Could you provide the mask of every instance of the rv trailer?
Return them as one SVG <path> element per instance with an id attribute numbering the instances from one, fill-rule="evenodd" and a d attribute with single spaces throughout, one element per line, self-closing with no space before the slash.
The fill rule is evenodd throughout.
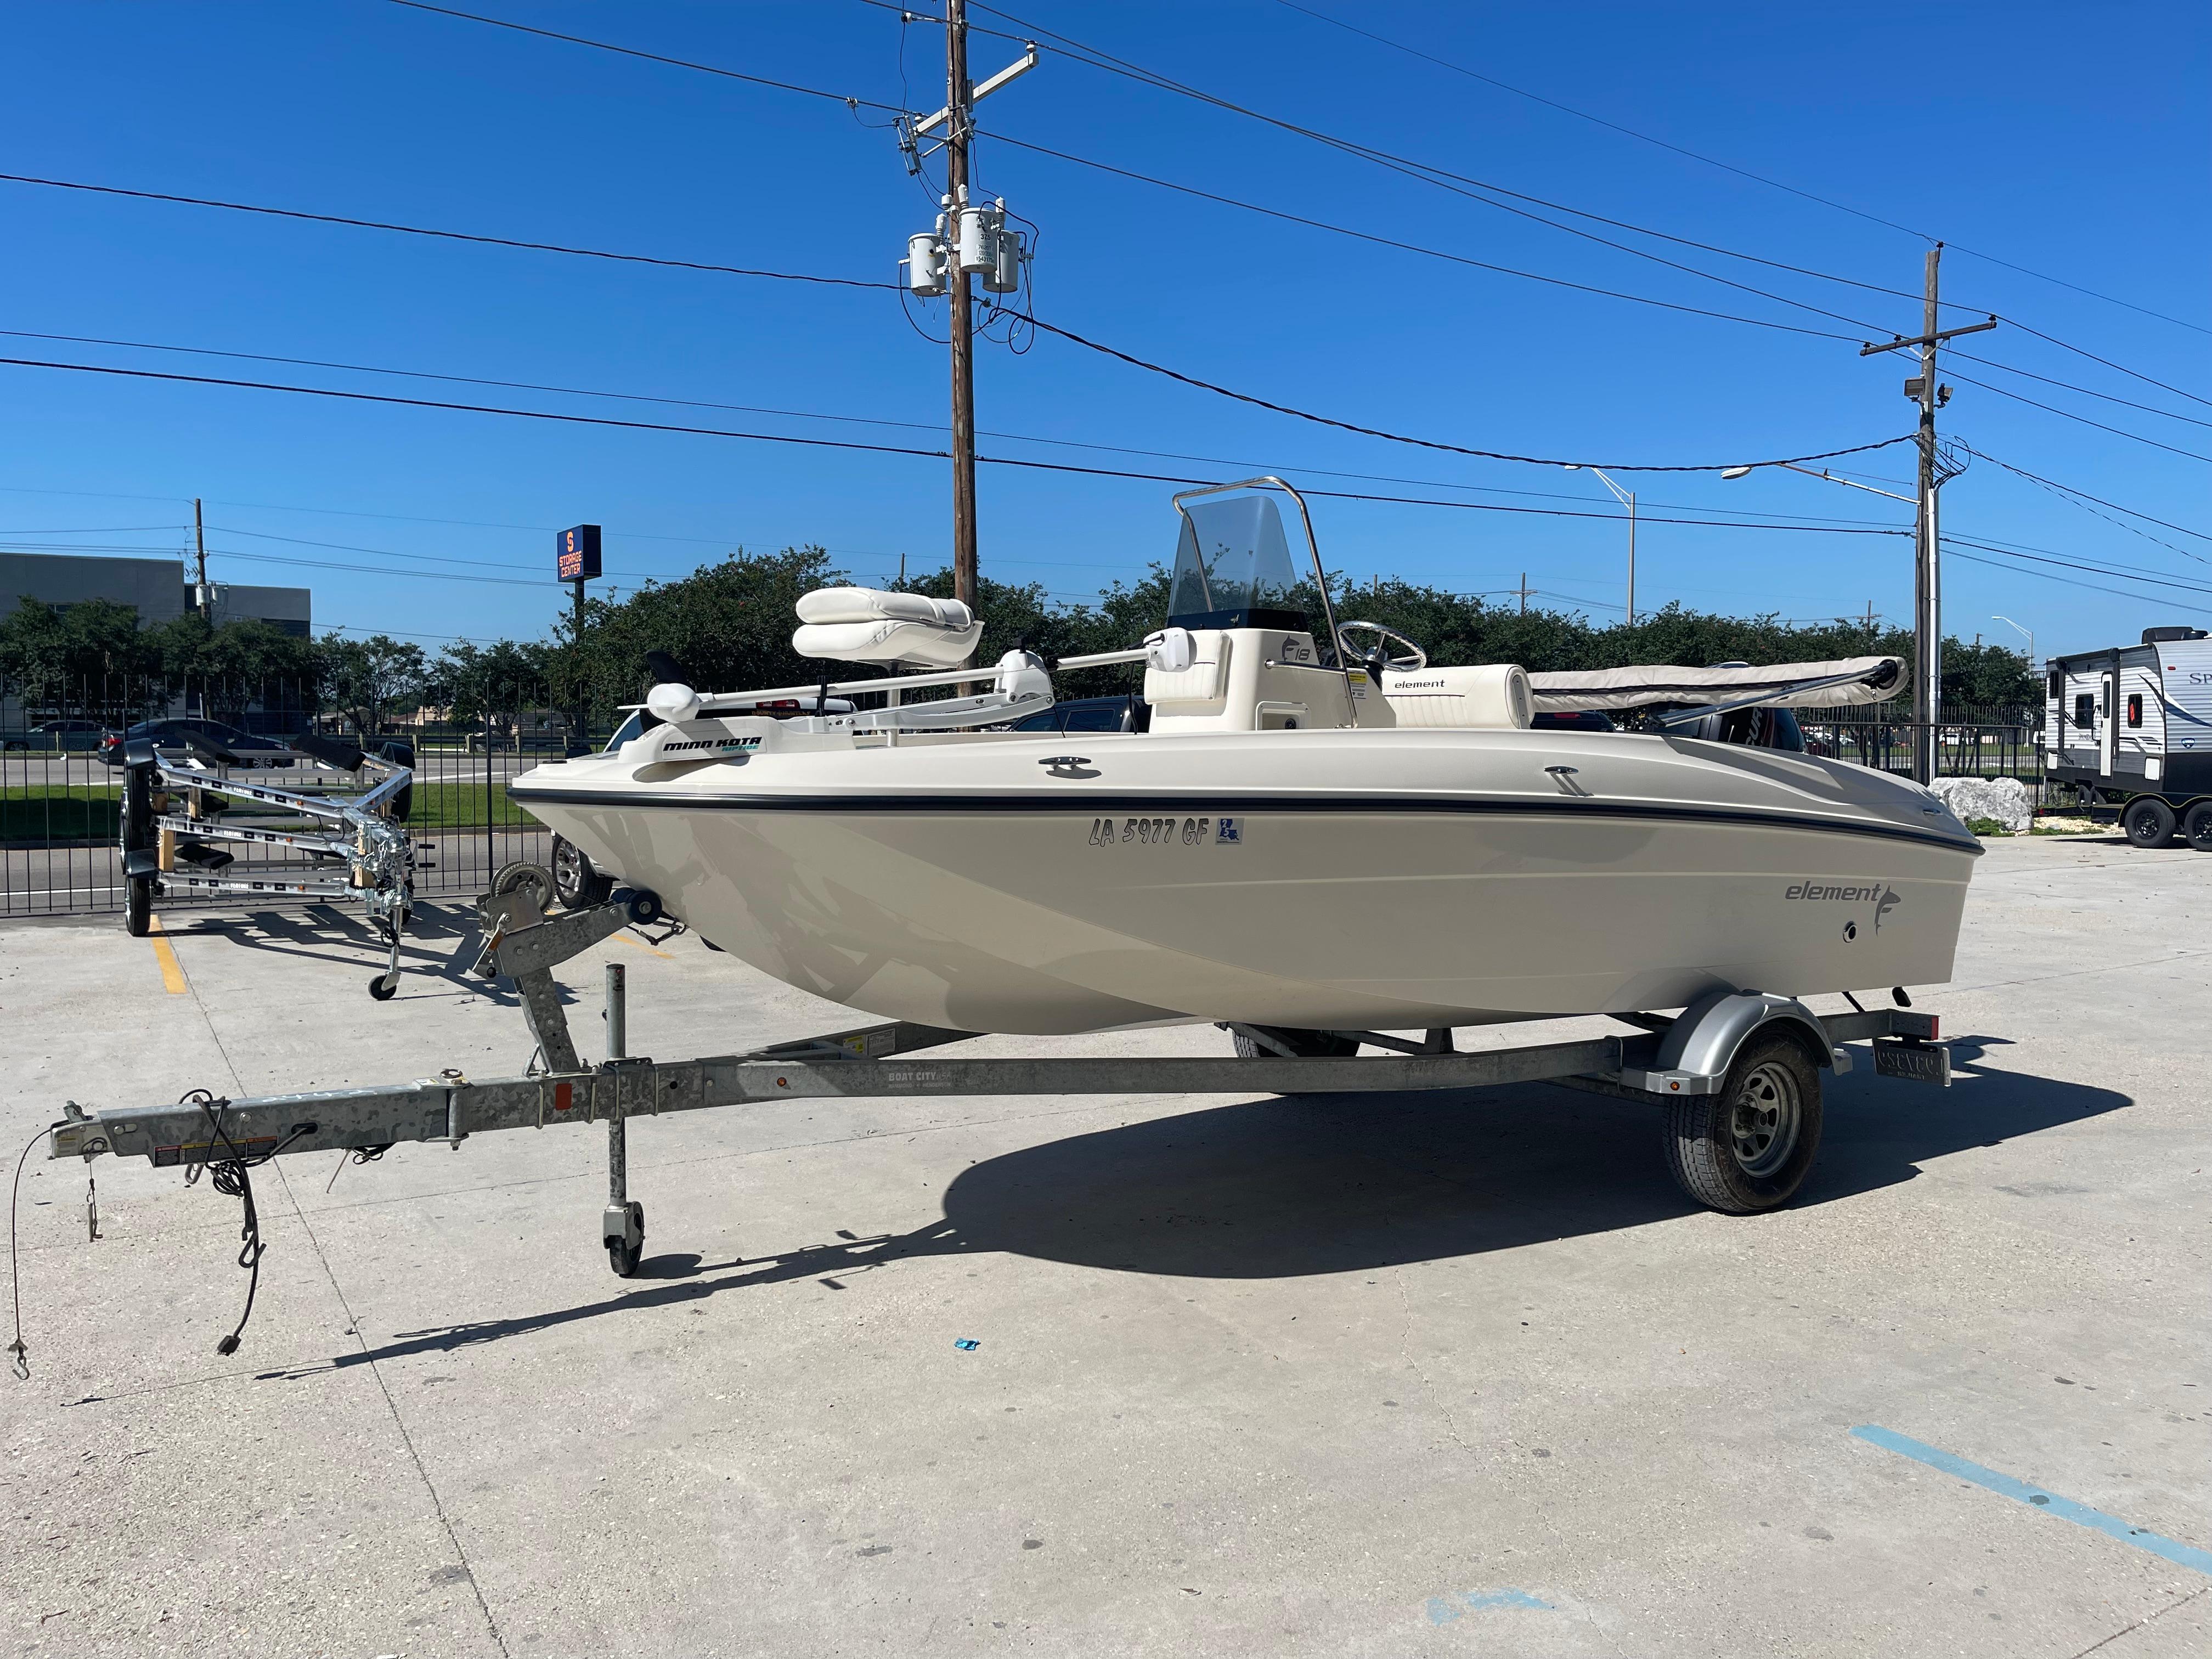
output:
<path id="1" fill-rule="evenodd" d="M 2049 780 L 2072 786 L 2087 805 L 2120 802 L 2119 822 L 2132 845 L 2143 848 L 2166 847 L 2179 834 L 2195 849 L 2212 852 L 2212 635 L 2187 626 L 2145 629 L 2139 645 L 2051 658 L 2048 661 L 2043 742 Z"/>

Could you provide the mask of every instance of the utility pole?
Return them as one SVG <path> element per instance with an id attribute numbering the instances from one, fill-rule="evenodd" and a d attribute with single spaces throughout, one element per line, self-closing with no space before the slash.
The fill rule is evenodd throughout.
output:
<path id="1" fill-rule="evenodd" d="M 196 567 L 194 601 L 204 621 L 212 626 L 213 617 L 207 571 L 201 498 L 194 498 L 194 528 Z"/>
<path id="2" fill-rule="evenodd" d="M 1527 600 L 1532 591 L 1528 586 L 1525 572 L 1521 574 L 1520 586 L 1516 590 L 1519 599 L 1519 613 L 1525 617 L 1527 611 Z"/>
<path id="3" fill-rule="evenodd" d="M 1939 491 L 1947 477 L 1937 447 L 1936 414 L 1948 401 L 1950 388 L 1937 385 L 1937 347 L 1950 337 L 1995 328 L 1996 316 L 1983 323 L 1948 331 L 1941 330 L 1938 276 L 1942 243 L 1937 242 L 1927 251 L 1924 262 L 1923 335 L 1916 339 L 1896 338 L 1886 344 L 1862 346 L 1862 356 L 1914 346 L 1919 349 L 1921 374 L 1905 384 L 1905 394 L 1919 402 L 1918 466 L 1916 511 L 1912 775 L 1923 786 L 1933 780 L 1936 769 L 1941 708 L 1941 647 L 1942 638 Z"/>
<path id="4" fill-rule="evenodd" d="M 1005 204 L 979 204 L 969 201 L 974 106 L 1036 65 L 1038 55 L 1034 43 L 1027 43 L 1024 57 L 976 85 L 968 70 L 966 0 L 945 0 L 946 105 L 933 115 L 911 121 L 901 116 L 901 142 L 910 173 L 921 172 L 921 141 L 943 127 L 947 182 L 937 231 L 908 237 L 908 289 L 923 299 L 950 295 L 951 434 L 953 470 L 953 560 L 955 598 L 972 607 L 976 600 L 978 538 L 975 479 L 973 295 L 976 277 L 989 294 L 1016 293 L 1029 254 L 1021 234 L 1006 227 Z"/>
<path id="5" fill-rule="evenodd" d="M 976 601 L 977 555 L 971 277 L 961 259 L 950 258 L 951 409 L 954 584 L 956 599 L 973 608 Z M 948 192 L 955 216 L 967 204 L 972 115 L 967 61 L 966 0 L 946 0 L 947 123 L 946 137 Z"/>

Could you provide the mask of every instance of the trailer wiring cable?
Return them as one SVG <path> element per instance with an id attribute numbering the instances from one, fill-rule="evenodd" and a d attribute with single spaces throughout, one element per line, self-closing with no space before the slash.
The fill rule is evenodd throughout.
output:
<path id="1" fill-rule="evenodd" d="M 318 1126 L 311 1121 L 295 1123 L 288 1133 L 265 1150 L 250 1154 L 242 1152 L 231 1139 L 222 1120 L 232 1101 L 204 1089 L 189 1090 L 176 1103 L 199 1106 L 211 1127 L 210 1152 L 218 1143 L 232 1155 L 220 1159 L 212 1158 L 187 1168 L 185 1182 L 189 1188 L 205 1173 L 215 1191 L 242 1200 L 241 1245 L 236 1264 L 250 1274 L 244 1307 L 235 1328 L 216 1343 L 215 1352 L 222 1357 L 236 1352 L 255 1304 L 260 1262 L 266 1250 L 251 1182 L 251 1170 L 270 1162 L 302 1135 L 313 1133 Z"/>
<path id="2" fill-rule="evenodd" d="M 11 1358 L 11 1370 L 19 1382 L 28 1382 L 31 1373 L 22 1323 L 20 1273 L 20 1249 L 18 1224 L 21 1179 L 30 1153 L 52 1131 L 64 1127 L 70 1121 L 65 1118 L 46 1126 L 35 1133 L 19 1156 L 11 1186 L 9 1212 L 9 1246 L 14 1328 L 14 1339 L 5 1351 Z M 87 1154 L 109 1150 L 104 1137 L 88 1144 Z"/>

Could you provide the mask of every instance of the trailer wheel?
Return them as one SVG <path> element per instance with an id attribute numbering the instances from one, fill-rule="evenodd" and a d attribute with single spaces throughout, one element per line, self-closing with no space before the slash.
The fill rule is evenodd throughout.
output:
<path id="1" fill-rule="evenodd" d="M 617 1276 L 626 1279 L 634 1276 L 643 1255 L 644 1207 L 639 1200 L 629 1200 L 627 1206 L 638 1241 L 633 1244 L 627 1237 L 618 1238 L 609 1237 L 605 1241 L 611 1267 Z"/>
<path id="2" fill-rule="evenodd" d="M 1823 1124 L 1820 1074 L 1798 1039 L 1779 1031 L 1747 1041 L 1733 1062 L 1721 1091 L 1714 1095 L 1674 1098 L 1669 1102 L 1665 1145 L 1669 1169 L 1686 1192 L 1698 1202 L 1724 1214 L 1749 1214 L 1778 1208 L 1793 1197 L 1809 1171 L 1817 1152 Z"/>
<path id="3" fill-rule="evenodd" d="M 127 933 L 131 937 L 144 937 L 149 933 L 152 908 L 153 882 L 152 878 L 134 878 L 125 881 L 125 922 Z"/>
<path id="4" fill-rule="evenodd" d="M 2168 846 L 2175 833 L 2176 817 L 2172 809 L 2162 799 L 2154 796 L 2142 796 L 2130 802 L 2122 817 L 2122 827 L 2132 846 L 2142 848 L 2155 848 Z"/>
<path id="5" fill-rule="evenodd" d="M 558 835 L 552 841 L 550 862 L 555 887 L 561 905 L 569 911 L 592 908 L 605 902 L 613 890 L 613 878 L 596 870 L 580 849 Z"/>
<path id="6" fill-rule="evenodd" d="M 2181 822 L 2184 838 L 2194 850 L 2212 853 L 2212 800 L 2197 802 L 2190 808 Z"/>

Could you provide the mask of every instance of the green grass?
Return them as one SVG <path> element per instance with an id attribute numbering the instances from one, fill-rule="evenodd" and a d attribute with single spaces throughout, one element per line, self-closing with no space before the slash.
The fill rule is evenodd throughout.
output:
<path id="1" fill-rule="evenodd" d="M 0 793 L 0 844 L 112 844 L 118 836 L 119 788 L 94 787 L 88 789 L 34 789 Z M 508 800 L 504 784 L 418 782 L 414 787 L 409 827 L 424 830 L 536 827 L 537 822 Z"/>

